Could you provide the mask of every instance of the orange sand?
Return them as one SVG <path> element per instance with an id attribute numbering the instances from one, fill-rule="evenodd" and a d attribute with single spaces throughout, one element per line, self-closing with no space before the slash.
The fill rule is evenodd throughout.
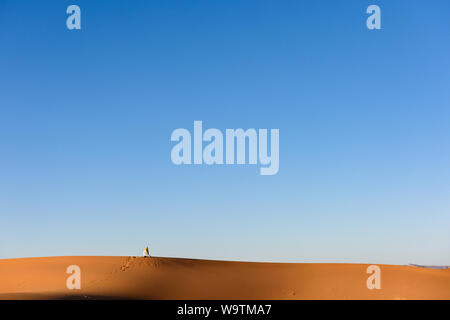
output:
<path id="1" fill-rule="evenodd" d="M 174 258 L 110 257 L 79 257 L 56 257 L 13 259 L 0 260 L 0 299 L 114 299 L 118 298 L 131 299 L 450 299 L 450 269 L 438 270 L 406 266 L 381 265 L 381 290 L 369 290 L 366 286 L 366 280 L 370 275 L 366 273 L 367 264 L 263 263 L 218 261 Z M 70 275 L 65 272 L 69 265 L 78 265 L 81 269 L 81 290 L 67 290 L 66 280 Z"/>

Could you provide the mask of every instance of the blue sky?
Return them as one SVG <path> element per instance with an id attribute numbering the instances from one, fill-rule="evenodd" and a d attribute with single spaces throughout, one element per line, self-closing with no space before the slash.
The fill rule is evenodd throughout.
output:
<path id="1" fill-rule="evenodd" d="M 64 255 L 139 255 L 148 243 L 152 255 L 235 260 L 303 262 L 340 262 L 450 264 L 450 24 L 450 2 L 446 1 L 83 1 L 0 1 L 0 258 Z M 176 166 L 170 161 L 171 132 L 178 127 L 192 130 L 193 120 L 202 120 L 205 128 L 280 128 L 280 170 L 276 176 L 260 176 L 258 166 Z M 82 29 L 70 31 L 66 28 L 66 7 L 72 3 L 81 6 Z M 365 10 L 371 3 L 381 6 L 382 30 L 367 30 Z"/>

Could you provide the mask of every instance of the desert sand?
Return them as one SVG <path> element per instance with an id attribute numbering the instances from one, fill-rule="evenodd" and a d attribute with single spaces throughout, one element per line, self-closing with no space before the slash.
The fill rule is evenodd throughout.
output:
<path id="1" fill-rule="evenodd" d="M 371 275 L 366 273 L 368 264 L 285 263 L 267 263 L 222 261 L 153 257 L 149 258 L 137 257 L 114 257 L 74 256 L 72 257 L 55 257 L 12 259 L 0 260 L 0 299 L 450 299 L 450 269 L 431 269 L 409 266 L 379 265 L 381 272 L 381 289 L 369 290 L 366 285 L 367 278 Z M 66 272 L 68 265 L 78 265 L 81 270 L 81 290 L 66 288 L 66 281 L 69 276 Z"/>

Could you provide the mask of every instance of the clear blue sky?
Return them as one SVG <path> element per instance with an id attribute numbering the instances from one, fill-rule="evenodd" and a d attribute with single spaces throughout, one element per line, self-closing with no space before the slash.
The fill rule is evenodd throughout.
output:
<path id="1" fill-rule="evenodd" d="M 246 1 L 239 0 L 216 1 L 0 1 L 0 258 L 64 255 L 139 255 L 148 243 L 152 255 L 254 261 L 403 263 L 450 264 L 450 1 L 438 1 Z M 276 176 L 261 176 L 257 166 L 175 166 L 170 159 L 170 133 L 177 128 L 192 128 L 194 120 L 202 120 L 206 128 L 280 128 L 280 170 Z M 82 30 L 70 32 L 66 27 L 66 7 L 72 3 L 82 7 Z M 371 31 L 366 28 L 366 7 L 372 3 L 382 7 L 382 30 Z"/>

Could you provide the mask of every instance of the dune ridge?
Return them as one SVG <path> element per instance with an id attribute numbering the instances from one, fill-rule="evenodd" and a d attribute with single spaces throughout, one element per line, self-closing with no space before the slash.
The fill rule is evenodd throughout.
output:
<path id="1" fill-rule="evenodd" d="M 450 269 L 431 269 L 412 266 L 378 265 L 381 269 L 381 289 L 369 290 L 365 284 L 369 275 L 366 271 L 369 264 L 292 263 L 275 263 L 241 262 L 175 258 L 151 257 L 72 256 L 74 257 L 54 257 L 7 259 L 0 260 L 0 299 L 229 299 L 233 300 L 240 299 L 450 299 Z M 69 276 L 66 272 L 68 265 L 78 265 L 81 270 L 81 290 L 69 290 L 66 285 L 66 281 Z"/>

